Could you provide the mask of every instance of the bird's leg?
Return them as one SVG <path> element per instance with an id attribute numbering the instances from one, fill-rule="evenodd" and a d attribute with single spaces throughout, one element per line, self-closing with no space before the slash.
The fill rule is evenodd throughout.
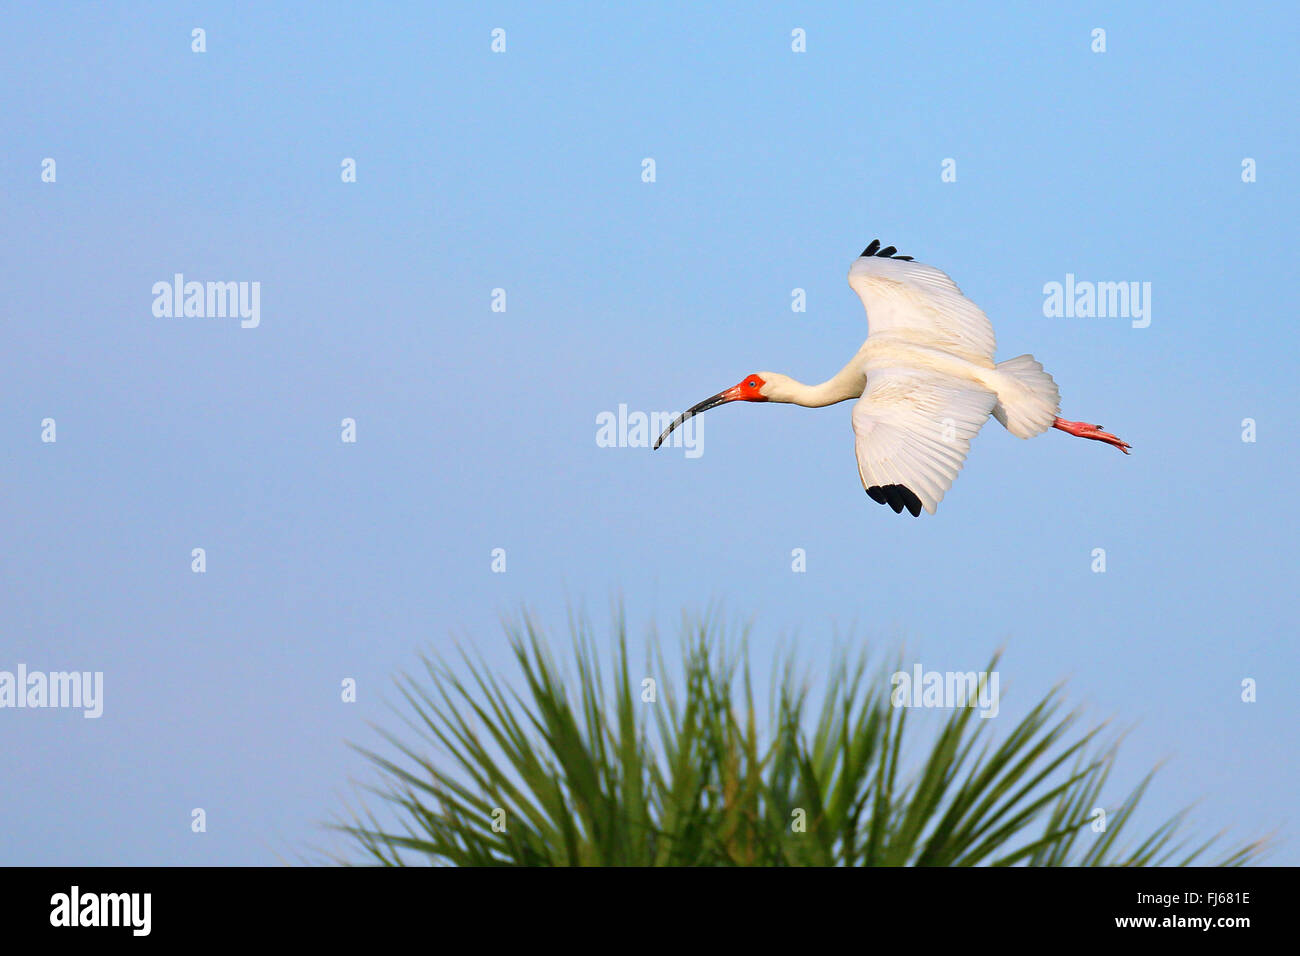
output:
<path id="1" fill-rule="evenodd" d="M 1105 442 L 1118 448 L 1127 455 L 1131 446 L 1114 435 L 1103 431 L 1101 426 L 1080 422 L 1064 420 L 1058 417 L 1054 421 L 1052 426 L 1074 436 Z"/>

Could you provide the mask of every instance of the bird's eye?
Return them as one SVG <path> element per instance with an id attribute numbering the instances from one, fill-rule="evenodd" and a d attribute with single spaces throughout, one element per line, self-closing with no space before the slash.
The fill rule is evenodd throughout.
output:
<path id="1" fill-rule="evenodd" d="M 755 387 L 756 383 L 755 382 L 751 380 L 748 384 L 749 387 Z"/>

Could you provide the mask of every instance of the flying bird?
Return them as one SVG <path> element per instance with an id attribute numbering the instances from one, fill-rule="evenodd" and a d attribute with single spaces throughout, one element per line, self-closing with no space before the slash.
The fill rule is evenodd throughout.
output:
<path id="1" fill-rule="evenodd" d="M 818 408 L 857 398 L 852 414 L 859 477 L 868 496 L 876 502 L 918 517 L 922 508 L 932 515 L 962 467 L 971 442 L 990 414 L 1016 437 L 1029 438 L 1055 428 L 1074 436 L 1109 443 L 1128 455 L 1130 445 L 1096 425 L 1059 418 L 1059 390 L 1053 379 L 1029 353 L 995 364 L 995 335 L 989 319 L 945 273 L 873 240 L 849 269 L 848 281 L 866 307 L 869 335 L 860 349 L 838 374 L 818 385 L 806 385 L 780 373 L 763 371 L 746 376 L 740 383 L 696 404 L 672 421 L 655 442 L 656 450 L 673 430 L 694 415 L 730 402 L 778 402 Z"/>

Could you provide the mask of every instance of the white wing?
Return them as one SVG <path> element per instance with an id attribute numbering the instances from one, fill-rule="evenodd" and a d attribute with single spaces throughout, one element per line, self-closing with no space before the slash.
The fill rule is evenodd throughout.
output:
<path id="1" fill-rule="evenodd" d="M 893 253 L 893 246 L 877 252 L 879 243 L 874 240 L 861 257 L 854 261 L 849 272 L 849 284 L 861 299 L 867 312 L 870 336 L 882 335 L 919 345 L 942 349 L 986 367 L 992 367 L 995 348 L 995 336 L 991 323 L 981 309 L 963 295 L 957 285 L 940 269 L 879 253 Z"/>
<path id="2" fill-rule="evenodd" d="M 870 497 L 900 513 L 905 506 L 914 517 L 923 508 L 932 515 L 962 466 L 971 442 L 997 402 L 996 394 L 972 382 L 933 371 L 907 368 L 872 369 L 864 393 L 854 406 L 852 416 L 860 478 Z"/>

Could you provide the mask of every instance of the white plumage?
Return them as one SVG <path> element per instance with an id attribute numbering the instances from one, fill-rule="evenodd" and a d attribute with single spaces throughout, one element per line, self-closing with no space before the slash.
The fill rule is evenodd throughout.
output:
<path id="1" fill-rule="evenodd" d="M 848 276 L 850 287 L 860 296 L 868 315 L 870 335 L 877 337 L 894 336 L 911 343 L 939 348 L 992 368 L 995 349 L 995 334 L 991 323 L 982 310 L 963 295 L 955 283 L 939 269 L 913 261 L 865 253 L 851 265 Z"/>
<path id="2" fill-rule="evenodd" d="M 869 248 L 850 266 L 849 283 L 866 308 L 870 333 L 860 352 L 867 384 L 852 414 L 860 476 L 869 495 L 898 509 L 896 498 L 915 515 L 921 507 L 932 515 L 962 467 L 971 442 L 991 413 L 1018 437 L 1031 437 L 1051 427 L 1060 404 L 1054 379 L 1028 354 L 995 366 L 995 336 L 990 320 L 945 273 L 933 267 L 892 256 L 893 248 Z"/>
<path id="3" fill-rule="evenodd" d="M 868 371 L 866 389 L 852 411 L 860 479 L 874 499 L 888 503 L 896 485 L 905 505 L 915 512 L 921 506 L 932 515 L 961 468 L 971 443 L 997 402 L 996 393 L 952 376 L 922 368 L 888 367 Z M 903 489 L 910 491 L 915 501 Z"/>
<path id="4" fill-rule="evenodd" d="M 869 336 L 852 360 L 831 379 L 813 387 L 776 372 L 753 373 L 733 387 L 700 402 L 675 419 L 654 444 L 657 449 L 671 431 L 694 414 L 734 401 L 770 401 L 821 407 L 856 398 L 852 416 L 859 476 L 866 493 L 875 501 L 917 516 L 922 509 L 933 514 L 960 471 L 973 438 L 991 414 L 1017 437 L 1029 438 L 1055 427 L 1070 434 L 1111 444 L 1128 454 L 1129 445 L 1095 425 L 1059 419 L 1059 389 L 1033 355 L 1023 355 L 995 364 L 995 334 L 988 318 L 943 271 L 899 255 L 875 239 L 849 269 L 849 283 L 867 310 Z"/>

